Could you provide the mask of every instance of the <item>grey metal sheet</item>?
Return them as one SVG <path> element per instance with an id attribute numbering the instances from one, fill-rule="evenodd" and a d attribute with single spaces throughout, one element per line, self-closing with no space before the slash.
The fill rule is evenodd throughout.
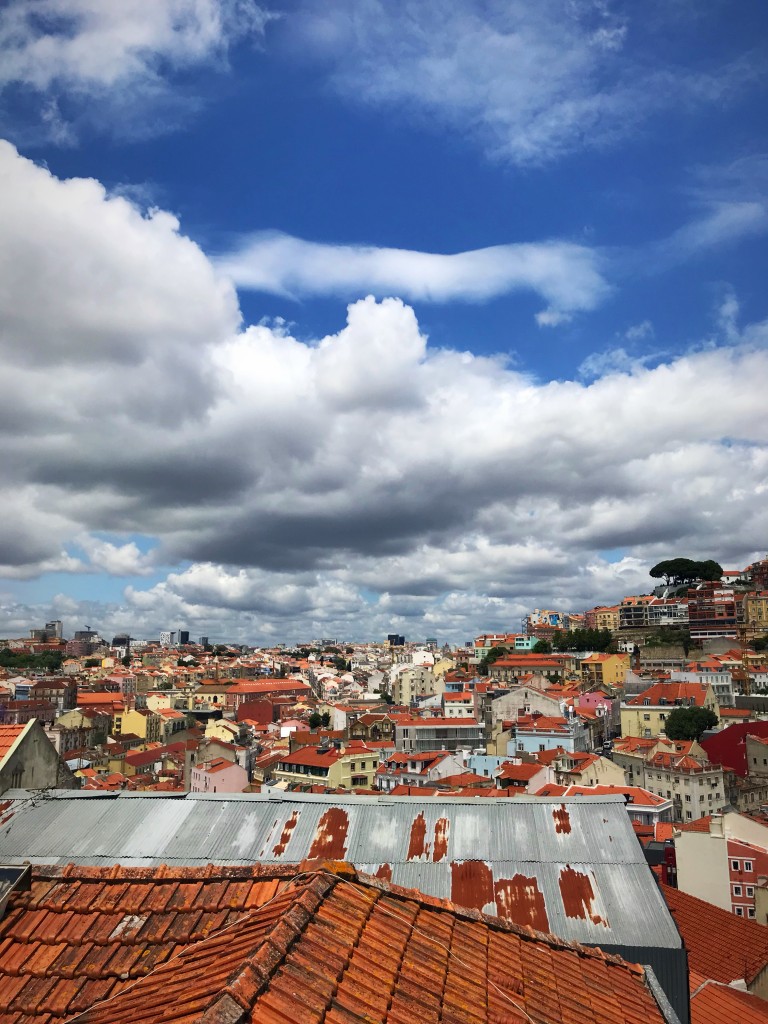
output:
<path id="1" fill-rule="evenodd" d="M 296 863 L 315 857 L 347 860 L 361 870 L 434 896 L 490 913 L 503 915 L 506 901 L 534 927 L 588 944 L 680 947 L 680 938 L 638 844 L 622 800 L 470 800 L 347 798 L 286 794 L 281 798 L 264 794 L 170 799 L 154 794 L 142 798 L 58 796 L 14 800 L 0 833 L 0 862 L 116 864 L 122 865 Z"/>

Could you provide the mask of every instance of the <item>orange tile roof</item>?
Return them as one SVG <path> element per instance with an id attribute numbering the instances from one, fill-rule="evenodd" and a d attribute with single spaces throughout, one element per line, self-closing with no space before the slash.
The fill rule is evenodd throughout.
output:
<path id="1" fill-rule="evenodd" d="M 666 799 L 650 792 L 642 787 L 603 785 L 590 786 L 576 785 L 564 785 L 550 783 L 537 790 L 535 796 L 547 796 L 551 797 L 564 796 L 592 796 L 621 795 L 629 798 L 629 803 L 643 807 L 651 807 L 667 803 Z"/>
<path id="2" fill-rule="evenodd" d="M 738 1022 L 738 1024 L 768 1024 L 768 1002 L 756 995 L 707 980 L 702 987 L 693 991 L 691 1002 L 691 1024 L 723 1024 L 723 1022 Z"/>
<path id="3" fill-rule="evenodd" d="M 535 717 L 520 717 L 517 721 L 517 732 L 526 732 L 531 731 L 535 732 L 562 733 L 568 733 L 569 731 L 567 720 L 561 717 L 540 715 Z"/>
<path id="4" fill-rule="evenodd" d="M 30 892 L 12 892 L 0 929 L 0 1024 L 57 1024 L 126 988 L 182 949 L 227 926 L 269 901 L 287 882 L 294 870 L 273 866 L 182 868 L 68 867 L 33 867 Z"/>
<path id="5" fill-rule="evenodd" d="M 0 764 L 6 756 L 17 739 L 27 726 L 25 723 L 18 725 L 0 725 Z"/>
<path id="6" fill-rule="evenodd" d="M 689 894 L 662 884 L 662 892 L 688 950 L 690 968 L 707 978 L 727 984 L 743 978 L 749 985 L 768 964 L 768 928 L 754 921 L 738 917 L 732 913 Z"/>
<path id="7" fill-rule="evenodd" d="M 317 767 L 329 767 L 341 759 L 344 755 L 341 749 L 331 746 L 327 748 L 308 747 L 289 753 L 287 752 L 280 757 L 280 762 L 290 765 Z"/>
<path id="8" fill-rule="evenodd" d="M 496 776 L 502 780 L 506 779 L 516 781 L 527 782 L 542 771 L 542 765 L 538 763 L 533 764 L 529 763 L 523 763 L 518 765 L 506 762 L 500 765 Z"/>
<path id="9" fill-rule="evenodd" d="M 710 827 L 712 816 L 711 814 L 699 818 L 690 822 L 679 822 L 675 824 L 675 828 L 680 831 L 703 832 L 710 832 Z"/>
<path id="10" fill-rule="evenodd" d="M 693 700 L 695 706 L 703 706 L 706 696 L 707 686 L 701 683 L 681 682 L 661 682 L 654 684 L 646 690 L 628 700 L 627 704 L 631 706 L 643 706 L 647 700 L 651 706 L 664 706 L 659 704 L 660 698 L 665 698 L 668 704 L 678 700 Z"/>
<path id="11" fill-rule="evenodd" d="M 459 911 L 450 904 L 370 878 L 360 879 L 344 865 L 334 873 L 324 870 L 301 875 L 259 909 L 183 950 L 169 962 L 163 963 L 78 1017 L 79 1024 L 140 1024 L 161 1019 L 168 1024 L 236 1020 L 341 1024 L 427 1021 L 462 1022 L 466 1024 L 526 1020 L 591 1024 L 608 1021 L 624 1024 L 663 1024 L 664 1017 L 647 987 L 642 969 L 594 949 L 588 949 L 476 914 Z M 43 977 L 34 981 L 41 1004 L 55 1000 L 57 987 Z"/>

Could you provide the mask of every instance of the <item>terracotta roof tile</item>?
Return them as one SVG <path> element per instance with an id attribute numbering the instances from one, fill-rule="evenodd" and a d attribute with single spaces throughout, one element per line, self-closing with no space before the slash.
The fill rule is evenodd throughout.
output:
<path id="1" fill-rule="evenodd" d="M 758 996 L 719 984 L 708 980 L 700 990 L 694 991 L 691 1002 L 691 1024 L 720 1024 L 731 1021 L 740 1024 L 768 1024 L 768 1002 Z"/>
<path id="2" fill-rule="evenodd" d="M 450 904 L 366 878 L 358 878 L 346 868 L 340 875 L 324 870 L 303 872 L 277 890 L 272 879 L 272 897 L 260 908 L 236 918 L 234 925 L 178 952 L 139 978 L 74 980 L 71 994 L 57 976 L 35 979 L 38 1008 L 26 1019 L 45 1024 L 44 1015 L 65 1006 L 70 1015 L 92 1006 L 76 1020 L 82 1024 L 142 1024 L 149 1020 L 185 1024 L 238 1019 L 242 1016 L 261 1022 L 347 1024 L 382 1021 L 476 1024 L 525 1019 L 524 1014 L 554 1024 L 663 1024 L 662 1016 L 645 984 L 642 970 L 605 954 L 477 914 L 456 910 Z M 115 968 L 130 965 L 130 956 L 118 940 L 111 963 Z M 28 983 L 12 990 L 14 1002 L 22 1000 Z M 203 890 L 225 881 L 211 875 Z M 260 885 L 255 868 L 250 878 Z"/>
<path id="3" fill-rule="evenodd" d="M 221 868 L 98 868 L 69 866 L 64 868 L 34 868 L 30 892 L 13 892 L 0 928 L 0 1024 L 56 1024 L 118 992 L 128 982 L 149 973 L 179 951 L 247 915 L 271 899 L 285 886 L 292 871 L 281 867 Z"/>
<path id="4" fill-rule="evenodd" d="M 27 726 L 24 723 L 19 725 L 0 725 L 0 764 L 6 756 L 17 739 Z"/>
<path id="5" fill-rule="evenodd" d="M 680 890 L 661 884 L 661 889 L 689 953 L 690 968 L 707 978 L 727 984 L 742 978 L 749 984 L 768 964 L 768 928 L 754 921 L 740 917 Z"/>

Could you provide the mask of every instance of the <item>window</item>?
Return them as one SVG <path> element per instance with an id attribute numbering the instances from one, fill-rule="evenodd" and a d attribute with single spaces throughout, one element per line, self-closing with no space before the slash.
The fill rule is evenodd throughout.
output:
<path id="1" fill-rule="evenodd" d="M 747 872 L 751 872 L 753 870 L 753 866 L 751 861 L 747 860 L 745 860 L 743 870 Z"/>
<path id="2" fill-rule="evenodd" d="M 732 870 L 736 871 L 740 870 L 740 861 L 738 860 L 732 860 L 731 862 L 731 866 Z"/>
<path id="3" fill-rule="evenodd" d="M 752 886 L 747 886 L 746 889 L 746 893 L 747 897 L 752 898 L 754 897 L 754 887 Z"/>
<path id="4" fill-rule="evenodd" d="M 688 794 L 686 794 L 685 798 L 686 802 L 690 802 L 691 800 L 691 796 Z"/>
<path id="5" fill-rule="evenodd" d="M 686 812 L 686 817 L 689 819 L 693 818 L 692 817 L 692 813 L 689 811 Z"/>
<path id="6" fill-rule="evenodd" d="M 755 917 L 755 908 L 751 907 L 749 908 L 748 909 L 748 917 L 752 919 L 756 918 Z"/>
<path id="7" fill-rule="evenodd" d="M 740 885 L 734 885 L 733 888 L 733 892 L 734 896 L 742 897 L 742 886 Z"/>
<path id="8" fill-rule="evenodd" d="M 740 917 L 743 917 L 743 907 L 739 906 L 735 906 L 737 907 L 734 907 L 735 914 Z"/>
<path id="9" fill-rule="evenodd" d="M 650 721 L 650 714 L 644 714 L 643 716 L 643 720 L 646 721 Z"/>

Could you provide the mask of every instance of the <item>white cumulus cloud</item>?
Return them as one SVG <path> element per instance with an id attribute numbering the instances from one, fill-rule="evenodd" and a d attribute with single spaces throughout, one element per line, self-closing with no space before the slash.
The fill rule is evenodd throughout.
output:
<path id="1" fill-rule="evenodd" d="M 124 197 L 112 197 L 91 180 L 61 181 L 4 145 L 0 150 L 0 342 L 4 389 L 0 412 L 0 501 L 5 525 L 0 538 L 0 576 L 13 581 L 53 571 L 131 575 L 131 585 L 119 603 L 77 602 L 75 621 L 151 634 L 170 624 L 229 639 L 386 635 L 393 628 L 415 635 L 445 634 L 458 640 L 480 628 L 515 628 L 525 609 L 551 603 L 577 610 L 650 585 L 644 573 L 653 562 L 677 552 L 741 567 L 761 552 L 768 534 L 768 423 L 764 414 L 768 372 L 768 322 L 742 324 L 736 299 L 728 295 L 706 345 L 649 367 L 631 359 L 593 367 L 594 380 L 538 383 L 499 360 L 441 346 L 439 337 L 427 339 L 414 311 L 402 298 L 362 298 L 349 304 L 346 320 L 327 336 L 303 341 L 285 322 L 242 326 L 234 287 L 168 213 L 145 216 Z M 0 609 L 0 634 L 54 611 L 10 600 Z M 165 565 L 164 579 L 141 579 Z"/>

